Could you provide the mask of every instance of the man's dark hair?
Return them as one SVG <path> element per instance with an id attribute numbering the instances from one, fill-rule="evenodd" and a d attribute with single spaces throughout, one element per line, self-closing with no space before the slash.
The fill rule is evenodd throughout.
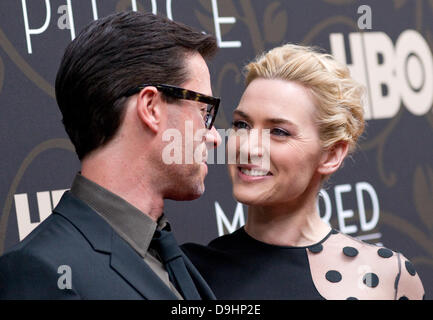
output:
<path id="1" fill-rule="evenodd" d="M 211 57 L 217 50 L 215 37 L 196 31 L 185 25 L 151 13 L 120 12 L 95 21 L 89 24 L 66 49 L 56 79 L 56 99 L 63 116 L 63 121 L 66 131 L 75 147 L 77 155 L 80 160 L 91 151 L 108 142 L 116 133 L 123 119 L 126 98 L 122 97 L 126 91 L 144 83 L 153 83 L 179 85 L 188 80 L 188 71 L 185 63 L 189 53 L 199 53 L 205 59 Z"/>

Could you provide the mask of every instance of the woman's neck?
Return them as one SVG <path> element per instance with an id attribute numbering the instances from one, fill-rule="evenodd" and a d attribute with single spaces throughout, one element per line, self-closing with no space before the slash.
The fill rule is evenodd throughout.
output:
<path id="1" fill-rule="evenodd" d="M 245 227 L 245 231 L 254 238 L 265 243 L 282 246 L 306 246 L 311 245 L 320 241 L 330 232 L 331 228 L 328 224 L 322 221 L 317 210 L 316 203 L 314 202 L 309 205 L 300 207 L 292 206 L 286 204 L 281 206 L 267 207 L 250 206 L 248 209 L 248 218 Z"/>

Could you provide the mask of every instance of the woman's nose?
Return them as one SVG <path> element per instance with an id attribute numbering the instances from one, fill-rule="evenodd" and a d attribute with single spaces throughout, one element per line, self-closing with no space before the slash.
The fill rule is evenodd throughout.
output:
<path id="1" fill-rule="evenodd" d="M 247 163 L 259 165 L 265 169 L 269 169 L 269 156 L 270 143 L 269 138 L 268 129 L 250 129 L 247 135 L 242 136 L 239 146 L 239 154 L 241 163 L 247 160 Z"/>

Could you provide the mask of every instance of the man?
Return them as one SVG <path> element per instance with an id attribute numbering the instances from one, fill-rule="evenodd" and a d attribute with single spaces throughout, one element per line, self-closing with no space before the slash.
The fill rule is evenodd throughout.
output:
<path id="1" fill-rule="evenodd" d="M 81 162 L 81 172 L 77 174 L 70 191 L 65 193 L 52 215 L 43 222 L 25 239 L 0 258 L 0 299 L 213 299 L 214 295 L 191 263 L 180 251 L 163 216 L 163 199 L 190 200 L 198 198 L 204 191 L 204 179 L 207 173 L 207 148 L 215 148 L 222 140 L 213 126 L 220 99 L 211 97 L 210 75 L 205 60 L 214 54 L 217 49 L 215 38 L 159 16 L 144 13 L 122 12 L 100 19 L 88 25 L 67 48 L 59 69 L 56 81 L 56 98 L 63 116 L 63 123 Z M 193 143 L 194 163 L 172 164 L 163 156 L 170 143 L 164 135 L 169 130 L 177 130 L 181 136 L 182 143 Z M 194 141 L 188 141 L 186 131 L 191 125 L 194 131 Z M 191 155 L 182 150 L 184 159 Z"/>

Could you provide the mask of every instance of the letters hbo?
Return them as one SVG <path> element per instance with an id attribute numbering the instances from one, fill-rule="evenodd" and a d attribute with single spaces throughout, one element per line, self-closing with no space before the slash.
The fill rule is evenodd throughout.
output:
<path id="1" fill-rule="evenodd" d="M 382 119 L 394 117 L 399 110 L 401 101 L 412 114 L 421 116 L 429 111 L 433 103 L 433 60 L 431 51 L 425 39 L 416 30 L 406 30 L 399 35 L 394 46 L 392 41 L 386 33 L 382 32 L 352 33 L 348 35 L 352 63 L 348 65 L 353 77 L 368 87 L 368 97 L 365 102 L 365 113 L 366 119 Z M 331 53 L 340 61 L 346 64 L 347 56 L 345 51 L 343 34 L 335 33 L 330 35 Z"/>

